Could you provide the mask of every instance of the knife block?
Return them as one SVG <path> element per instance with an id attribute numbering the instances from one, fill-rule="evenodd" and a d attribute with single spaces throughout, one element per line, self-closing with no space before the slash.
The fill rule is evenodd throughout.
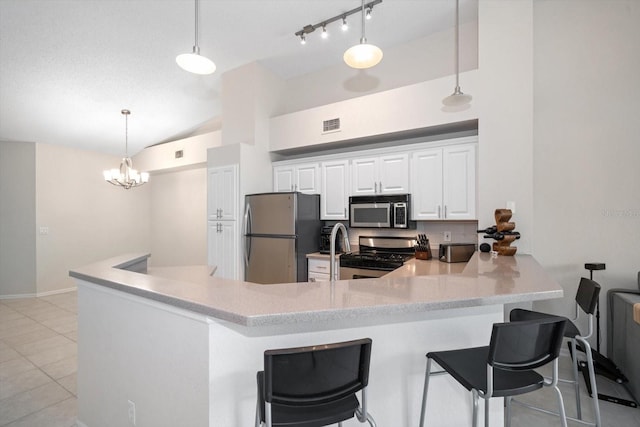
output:
<path id="1" fill-rule="evenodd" d="M 421 260 L 428 260 L 432 259 L 432 256 L 430 251 L 415 251 L 415 258 Z"/>

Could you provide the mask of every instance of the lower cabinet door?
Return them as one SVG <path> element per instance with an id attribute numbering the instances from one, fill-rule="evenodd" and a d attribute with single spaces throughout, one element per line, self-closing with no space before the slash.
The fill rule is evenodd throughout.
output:
<path id="1" fill-rule="evenodd" d="M 239 254 L 238 250 L 239 238 L 237 234 L 237 225 L 236 221 L 209 221 L 208 226 L 208 263 L 210 268 L 215 270 L 213 277 L 239 280 Z"/>

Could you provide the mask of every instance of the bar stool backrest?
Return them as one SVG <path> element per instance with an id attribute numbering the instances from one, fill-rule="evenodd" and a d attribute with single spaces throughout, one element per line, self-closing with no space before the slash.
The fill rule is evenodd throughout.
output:
<path id="1" fill-rule="evenodd" d="M 601 286 L 593 280 L 585 278 L 581 278 L 579 286 L 576 295 L 576 302 L 586 314 L 594 314 L 598 303 L 599 295 L 601 288 Z"/>
<path id="2" fill-rule="evenodd" d="M 489 349 L 487 363 L 495 368 L 515 371 L 535 369 L 552 361 L 558 357 L 566 324 L 566 318 L 551 316 L 547 318 L 494 324 Z"/>
<path id="3" fill-rule="evenodd" d="M 369 368 L 372 340 L 367 338 L 359 340 L 326 345 L 276 350 L 269 350 L 264 352 L 265 402 L 293 405 L 305 405 L 327 403 L 347 396 L 361 390 L 368 385 Z"/>

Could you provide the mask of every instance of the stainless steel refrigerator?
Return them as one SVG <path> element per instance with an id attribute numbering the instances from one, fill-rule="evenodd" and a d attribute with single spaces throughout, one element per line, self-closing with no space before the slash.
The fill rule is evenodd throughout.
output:
<path id="1" fill-rule="evenodd" d="M 245 196 L 245 206 L 243 232 L 245 237 L 244 246 L 245 280 L 251 282 L 267 284 L 275 283 L 307 282 L 307 269 L 306 254 L 319 251 L 321 226 L 320 215 L 320 195 L 310 195 L 296 192 L 276 193 L 253 194 Z"/>

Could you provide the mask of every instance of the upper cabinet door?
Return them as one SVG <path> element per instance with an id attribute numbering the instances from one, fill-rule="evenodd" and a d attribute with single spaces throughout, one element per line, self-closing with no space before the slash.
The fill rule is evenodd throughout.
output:
<path id="1" fill-rule="evenodd" d="M 238 202 L 238 165 L 230 165 L 221 167 L 211 168 L 208 171 L 207 203 L 208 209 L 207 215 L 209 220 L 233 220 L 237 219 Z"/>
<path id="2" fill-rule="evenodd" d="M 378 175 L 379 159 L 377 158 L 370 158 L 354 159 L 351 166 L 352 176 L 352 189 L 351 196 L 376 194 L 378 191 Z"/>
<path id="3" fill-rule="evenodd" d="M 398 194 L 409 193 L 409 165 L 408 154 L 393 155 L 381 156 L 379 160 L 379 179 L 378 192 L 381 194 Z"/>
<path id="4" fill-rule="evenodd" d="M 321 194 L 320 177 L 320 167 L 318 163 L 313 163 L 311 164 L 307 164 L 297 165 L 296 170 L 296 183 L 294 183 L 294 191 L 297 191 L 308 194 Z"/>
<path id="5" fill-rule="evenodd" d="M 440 148 L 416 152 L 412 154 L 411 168 L 412 220 L 435 220 L 442 219 L 443 211 L 443 173 L 442 150 Z"/>
<path id="6" fill-rule="evenodd" d="M 321 190 L 320 185 L 320 168 L 319 163 L 307 163 L 295 165 L 282 165 L 273 167 L 273 192 L 291 192 L 296 191 L 308 194 L 320 194 Z"/>
<path id="7" fill-rule="evenodd" d="M 337 160 L 335 161 L 323 162 L 321 165 L 322 187 L 321 200 L 321 220 L 344 220 L 348 219 L 349 177 L 349 160 Z"/>
<path id="8" fill-rule="evenodd" d="M 287 165 L 288 166 L 278 166 L 273 168 L 273 192 L 287 192 L 294 191 L 295 171 L 295 167 Z"/>
<path id="9" fill-rule="evenodd" d="M 476 149 L 475 145 L 460 145 L 443 148 L 443 169 L 444 173 L 443 190 L 443 201 L 445 209 L 445 219 L 476 219 Z"/>

